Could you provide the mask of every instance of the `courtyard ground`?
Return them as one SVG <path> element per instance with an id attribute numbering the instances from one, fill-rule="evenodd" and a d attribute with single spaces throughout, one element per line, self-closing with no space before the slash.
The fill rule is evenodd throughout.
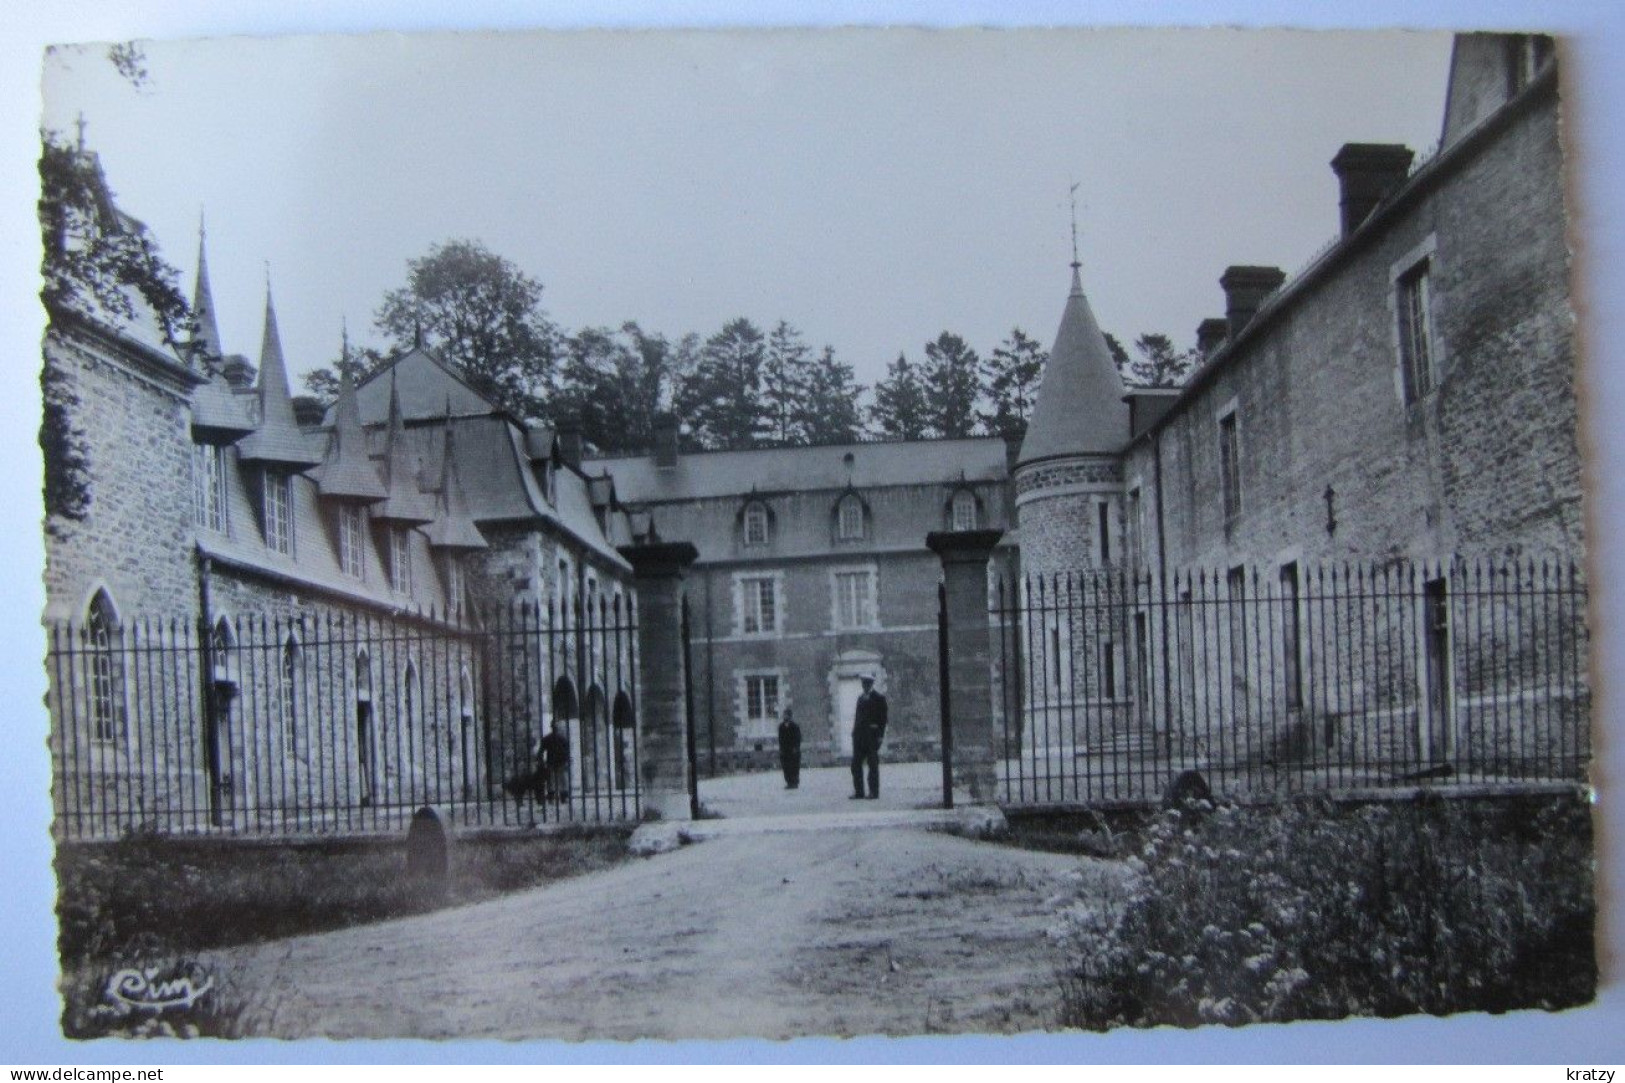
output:
<path id="1" fill-rule="evenodd" d="M 847 802 L 845 771 L 805 772 L 801 790 L 786 792 L 778 775 L 738 776 L 701 785 L 707 806 L 730 815 L 702 843 L 502 899 L 405 919 L 215 953 L 207 961 L 249 1003 L 255 1031 L 279 1035 L 553 1038 L 569 1041 L 1025 1031 L 1057 1025 L 1061 948 L 1050 935 L 1058 910 L 1076 898 L 1100 894 L 1123 872 L 1114 864 L 985 844 L 928 828 L 940 815 L 909 812 L 906 802 L 928 796 L 926 772 L 890 767 L 878 802 Z"/>

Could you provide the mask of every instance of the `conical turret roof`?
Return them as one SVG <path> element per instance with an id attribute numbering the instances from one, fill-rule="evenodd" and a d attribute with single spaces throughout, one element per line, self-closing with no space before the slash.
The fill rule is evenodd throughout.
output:
<path id="1" fill-rule="evenodd" d="M 276 464 L 302 470 L 320 463 L 324 457 L 314 449 L 314 443 L 299 428 L 295 419 L 272 299 L 268 288 L 266 300 L 265 324 L 261 355 L 258 393 L 259 415 L 256 429 L 238 444 L 241 461 Z"/>
<path id="2" fill-rule="evenodd" d="M 205 236 L 200 223 L 197 270 L 194 288 L 193 311 L 198 325 L 191 341 L 191 353 L 195 364 L 207 364 L 219 361 L 224 355 L 216 319 L 215 309 L 207 266 Z"/>
<path id="3" fill-rule="evenodd" d="M 377 502 L 382 500 L 389 494 L 368 454 L 365 433 L 362 426 L 354 387 L 347 368 L 341 368 L 339 392 L 335 408 L 336 420 L 327 456 L 314 473 L 320 494 L 324 497 L 349 501 Z"/>
<path id="4" fill-rule="evenodd" d="M 467 498 L 457 473 L 452 419 L 448 402 L 445 422 L 441 485 L 436 502 L 436 518 L 423 529 L 431 546 L 436 549 L 457 550 L 474 550 L 488 548 L 487 544 L 470 514 Z"/>
<path id="5" fill-rule="evenodd" d="M 1074 263 L 1071 288 L 1044 373 L 1017 465 L 1056 457 L 1119 452 L 1130 438 L 1129 412 L 1123 383 L 1082 288 L 1078 265 Z"/>
<path id="6" fill-rule="evenodd" d="M 405 435 L 403 416 L 392 369 L 387 426 L 385 435 L 384 480 L 387 494 L 386 499 L 372 507 L 371 514 L 375 520 L 408 524 L 428 523 L 436 518 L 436 509 L 430 496 L 422 492 L 418 470 L 412 460 L 411 448 Z"/>

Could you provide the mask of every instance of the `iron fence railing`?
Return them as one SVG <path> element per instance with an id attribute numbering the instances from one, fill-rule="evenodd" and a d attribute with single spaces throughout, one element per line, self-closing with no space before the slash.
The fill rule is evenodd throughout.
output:
<path id="1" fill-rule="evenodd" d="M 1473 562 L 1460 559 L 1432 564 L 1247 567 L 1156 576 L 1121 569 L 998 580 L 991 585 L 994 681 L 1003 797 L 1013 803 L 1155 800 L 1183 770 L 1199 770 L 1215 794 L 1246 796 L 1426 783 L 1443 785 L 1582 781 L 1590 758 L 1586 591 L 1578 568 L 1549 562 Z"/>
<path id="2" fill-rule="evenodd" d="M 329 612 L 242 616 L 205 621 L 107 620 L 50 627 L 47 659 L 56 833 L 63 838 L 109 838 L 132 832 L 251 834 L 364 833 L 403 830 L 417 808 L 432 805 L 458 825 L 515 826 L 547 821 L 636 819 L 639 814 L 635 605 L 623 598 L 597 596 L 568 605 L 517 605 L 463 622 Z M 541 744 L 557 720 L 560 738 Z"/>

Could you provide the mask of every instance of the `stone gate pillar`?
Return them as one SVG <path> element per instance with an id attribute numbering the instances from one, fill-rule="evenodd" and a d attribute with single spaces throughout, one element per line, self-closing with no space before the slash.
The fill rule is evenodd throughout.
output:
<path id="1" fill-rule="evenodd" d="M 999 530 L 932 532 L 926 538 L 926 545 L 939 556 L 943 566 L 948 624 L 948 687 L 955 785 L 965 787 L 974 802 L 991 803 L 996 797 L 995 749 L 987 574 L 991 552 L 1003 533 Z"/>
<path id="2" fill-rule="evenodd" d="M 619 550 L 632 566 L 638 607 L 637 676 L 640 695 L 637 712 L 638 761 L 642 787 L 642 809 L 670 822 L 691 819 L 689 769 L 686 742 L 686 694 L 682 626 L 683 582 L 686 570 L 698 556 L 694 545 L 685 542 L 624 546 Z"/>

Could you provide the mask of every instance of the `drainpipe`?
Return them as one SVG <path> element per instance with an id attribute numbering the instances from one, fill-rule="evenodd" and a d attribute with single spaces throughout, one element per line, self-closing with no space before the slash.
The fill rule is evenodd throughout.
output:
<path id="1" fill-rule="evenodd" d="M 1162 616 L 1160 624 L 1160 643 L 1162 659 L 1162 703 L 1166 715 L 1164 730 L 1165 754 L 1171 759 L 1173 750 L 1172 733 L 1172 713 L 1170 707 L 1170 675 L 1171 665 L 1168 630 L 1170 616 L 1168 605 L 1162 457 L 1161 452 L 1161 436 L 1163 429 L 1159 426 L 1153 437 L 1158 558 L 1159 600 Z"/>

